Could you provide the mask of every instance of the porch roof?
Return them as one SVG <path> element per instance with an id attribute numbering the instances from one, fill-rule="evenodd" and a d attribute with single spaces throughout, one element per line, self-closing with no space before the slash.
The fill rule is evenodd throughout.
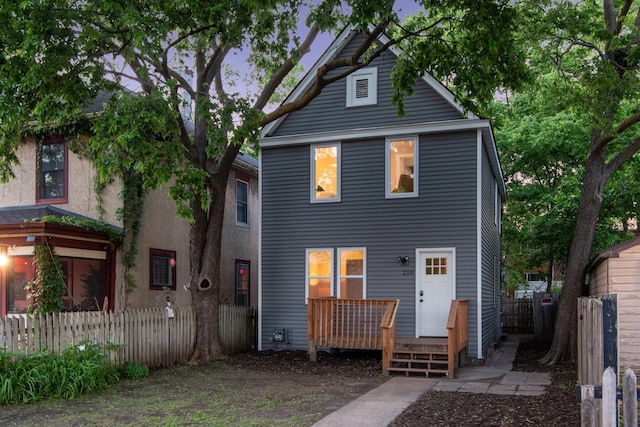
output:
<path id="1" fill-rule="evenodd" d="M 34 205 L 36 206 L 4 207 L 0 208 L 0 241 L 5 244 L 18 246 L 33 245 L 33 240 L 26 239 L 31 236 L 40 239 L 47 237 L 49 241 L 56 245 L 90 249 L 104 250 L 116 243 L 107 232 L 96 230 L 89 230 L 69 224 L 39 221 L 42 217 L 51 216 L 59 218 L 68 216 L 77 218 L 92 219 L 51 205 Z M 111 226 L 116 230 L 120 230 L 119 227 Z"/>

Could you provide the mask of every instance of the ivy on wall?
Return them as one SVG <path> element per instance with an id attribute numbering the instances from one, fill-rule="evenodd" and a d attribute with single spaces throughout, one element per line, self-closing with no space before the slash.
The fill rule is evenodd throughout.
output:
<path id="1" fill-rule="evenodd" d="M 28 306 L 28 312 L 33 314 L 56 313 L 61 311 L 63 307 L 62 297 L 66 294 L 66 287 L 61 265 L 53 247 L 49 245 L 41 243 L 36 243 L 34 249 L 34 264 L 37 265 L 35 277 L 32 281 L 28 282 L 25 288 L 28 292 L 29 305 Z"/>

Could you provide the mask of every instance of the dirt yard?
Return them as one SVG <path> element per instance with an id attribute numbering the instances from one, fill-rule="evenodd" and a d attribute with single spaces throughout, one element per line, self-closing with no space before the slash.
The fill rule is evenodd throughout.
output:
<path id="1" fill-rule="evenodd" d="M 195 367 L 183 366 L 155 371 L 144 380 L 126 380 L 101 393 L 68 401 L 44 402 L 0 408 L 0 425 L 5 426 L 147 426 L 309 426 L 316 421 L 387 380 L 381 373 L 380 354 L 373 352 L 348 352 L 333 356 L 320 352 L 318 363 L 311 363 L 303 352 L 268 352 L 239 354 L 212 365 Z M 392 426 L 509 426 L 513 425 L 560 426 L 579 425 L 579 405 L 575 395 L 575 366 L 565 365 L 551 368 L 539 366 L 535 361 L 545 351 L 524 343 L 518 351 L 515 369 L 524 370 L 551 371 L 553 383 L 544 396 L 538 398 L 459 393 L 429 392 L 397 418 Z"/>

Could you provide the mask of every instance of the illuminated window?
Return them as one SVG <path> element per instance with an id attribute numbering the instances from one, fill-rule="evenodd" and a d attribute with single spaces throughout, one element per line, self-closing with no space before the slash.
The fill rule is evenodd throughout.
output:
<path id="1" fill-rule="evenodd" d="M 38 147 L 37 172 L 37 201 L 50 203 L 53 202 L 67 202 L 67 197 L 66 191 L 67 183 L 67 150 L 65 140 L 49 140 L 40 143 Z"/>
<path id="2" fill-rule="evenodd" d="M 7 283 L 6 288 L 7 296 L 6 300 L 7 304 L 6 309 L 6 313 L 23 313 L 27 311 L 29 301 L 27 297 L 28 293 L 25 289 L 25 287 L 29 281 L 33 280 L 34 276 L 33 261 L 33 256 L 18 256 L 9 258 L 8 263 L 5 267 L 7 271 Z"/>
<path id="3" fill-rule="evenodd" d="M 387 139 L 386 144 L 386 198 L 403 197 L 413 197 L 418 195 L 418 185 L 417 138 L 411 136 L 410 138 L 394 139 Z"/>
<path id="4" fill-rule="evenodd" d="M 176 290 L 176 252 L 172 251 L 155 249 L 150 249 L 150 264 L 149 268 L 150 278 L 150 289 L 164 289 L 168 287 L 172 290 Z"/>
<path id="5" fill-rule="evenodd" d="M 333 249 L 306 249 L 306 289 L 305 302 L 307 298 L 329 297 L 334 295 L 333 290 Z"/>
<path id="6" fill-rule="evenodd" d="M 329 145 L 312 145 L 311 150 L 311 202 L 331 202 L 340 201 L 340 144 L 333 144 Z"/>
<path id="7" fill-rule="evenodd" d="M 365 294 L 365 282 L 366 262 L 365 249 L 361 248 L 349 248 L 347 249 L 338 249 L 338 256 L 340 264 L 339 281 L 340 285 L 339 289 L 338 298 L 351 299 L 363 299 Z"/>
<path id="8" fill-rule="evenodd" d="M 250 302 L 249 297 L 250 296 L 249 292 L 250 280 L 249 282 L 250 274 L 250 265 L 248 261 L 240 261 L 236 260 L 235 266 L 236 288 L 236 305 L 241 306 L 249 306 Z"/>

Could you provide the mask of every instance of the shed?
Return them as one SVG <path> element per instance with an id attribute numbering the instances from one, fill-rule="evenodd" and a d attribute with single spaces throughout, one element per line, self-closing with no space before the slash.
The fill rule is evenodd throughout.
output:
<path id="1" fill-rule="evenodd" d="M 598 297 L 608 294 L 618 294 L 618 314 L 619 360 L 621 368 L 628 366 L 632 367 L 636 372 L 640 371 L 640 236 L 634 238 L 609 248 L 598 255 L 589 267 L 589 295 Z"/>

